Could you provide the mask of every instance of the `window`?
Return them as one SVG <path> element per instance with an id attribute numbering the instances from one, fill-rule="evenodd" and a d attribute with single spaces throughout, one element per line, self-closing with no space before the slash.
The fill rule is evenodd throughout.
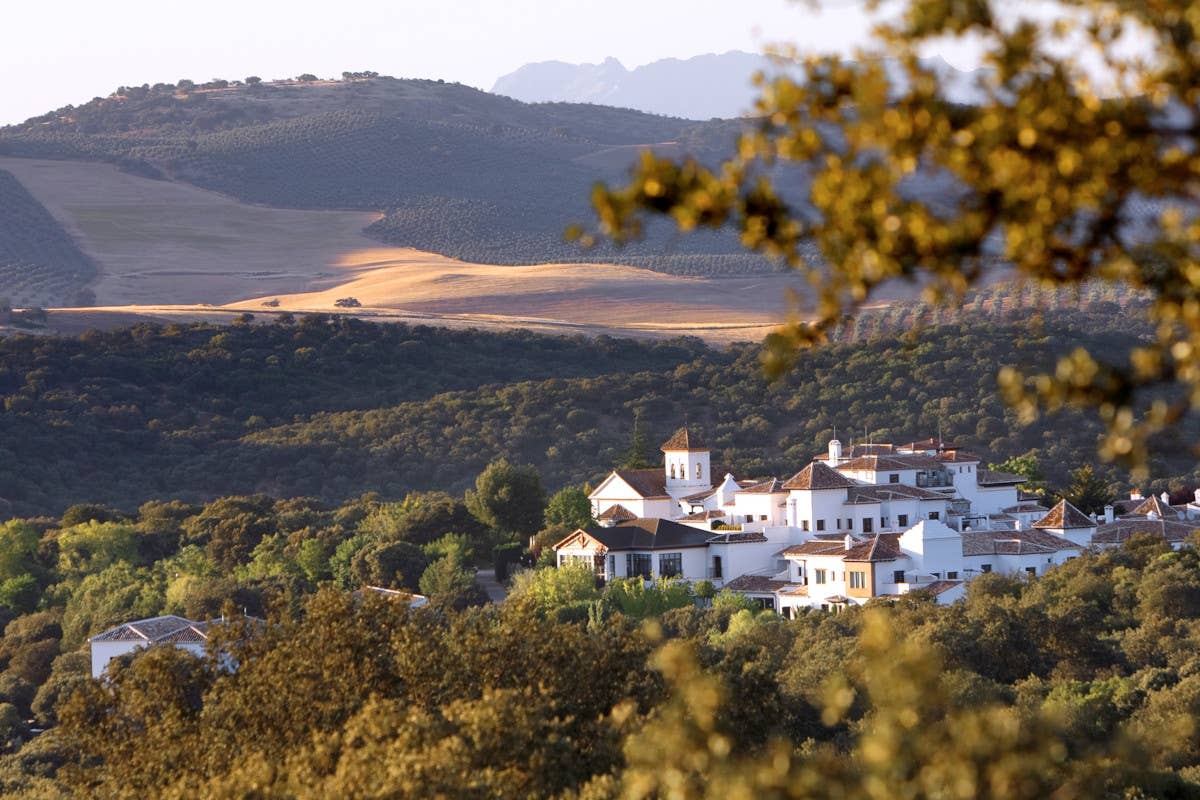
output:
<path id="1" fill-rule="evenodd" d="M 952 580 L 958 580 L 958 571 L 947 571 L 947 579 Z"/>
<path id="2" fill-rule="evenodd" d="M 1036 567 L 1027 567 L 1026 572 L 1031 576 L 1036 576 L 1037 572 Z"/>
<path id="3" fill-rule="evenodd" d="M 809 530 L 809 521 L 807 520 L 802 520 L 801 524 L 802 530 L 807 531 Z"/>
<path id="4" fill-rule="evenodd" d="M 981 572 L 986 573 L 990 573 L 992 570 L 992 564 L 981 564 Z"/>
<path id="5" fill-rule="evenodd" d="M 700 463 L 696 463 L 695 475 L 697 479 L 702 479 L 702 466 Z"/>
<path id="6" fill-rule="evenodd" d="M 940 513 L 937 511 L 930 511 L 928 518 L 931 520 L 939 520 Z"/>
<path id="7" fill-rule="evenodd" d="M 607 559 L 608 563 L 608 575 L 611 577 L 615 577 L 616 573 L 616 555 L 610 554 Z"/>
<path id="8" fill-rule="evenodd" d="M 754 519 L 754 515 L 752 514 L 746 514 L 745 517 L 745 522 L 752 522 Z"/>
<path id="9" fill-rule="evenodd" d="M 762 514 L 761 516 L 760 514 L 760 521 L 765 521 L 769 518 L 766 514 Z"/>
<path id="10" fill-rule="evenodd" d="M 854 530 L 854 522 L 853 518 L 847 518 L 846 522 L 846 526 L 848 530 Z"/>
<path id="11" fill-rule="evenodd" d="M 881 517 L 881 530 L 889 527 L 890 518 L 886 517 Z"/>
<path id="12" fill-rule="evenodd" d="M 713 556 L 712 573 L 711 577 L 717 579 L 723 578 L 722 561 L 722 556 Z"/>
<path id="13" fill-rule="evenodd" d="M 889 475 L 889 483 L 896 484 L 900 483 L 900 478 L 899 474 L 893 473 Z"/>
<path id="14" fill-rule="evenodd" d="M 682 553 L 664 553 L 659 555 L 659 576 L 664 578 L 671 577 L 676 577 L 682 574 Z"/>
<path id="15" fill-rule="evenodd" d="M 893 574 L 893 581 L 896 583 L 905 583 L 905 570 L 895 570 Z"/>
<path id="16" fill-rule="evenodd" d="M 873 518 L 864 518 L 862 522 L 862 529 L 864 533 L 869 533 L 873 532 Z"/>
<path id="17" fill-rule="evenodd" d="M 819 584 L 826 584 L 826 570 L 822 569 L 817 569 L 813 571 L 813 577 L 814 583 Z"/>
<path id="18" fill-rule="evenodd" d="M 626 575 L 629 577 L 639 576 L 647 580 L 651 578 L 652 568 L 652 563 L 650 554 L 627 554 L 626 559 Z"/>
<path id="19" fill-rule="evenodd" d="M 849 584 L 850 588 L 866 588 L 866 576 L 865 571 L 851 571 L 849 574 Z"/>
<path id="20" fill-rule="evenodd" d="M 825 519 L 817 519 L 816 522 L 816 531 L 825 531 Z"/>
<path id="21" fill-rule="evenodd" d="M 676 469 L 675 464 L 671 464 L 670 469 L 670 479 L 676 479 Z"/>
<path id="22" fill-rule="evenodd" d="M 908 525 L 908 514 L 898 514 L 898 526 L 906 528 Z"/>

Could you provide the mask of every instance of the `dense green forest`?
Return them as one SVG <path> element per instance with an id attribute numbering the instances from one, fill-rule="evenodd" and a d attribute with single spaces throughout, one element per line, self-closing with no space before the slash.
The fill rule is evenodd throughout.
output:
<path id="1" fill-rule="evenodd" d="M 459 85 L 429 81 L 371 78 L 340 81 L 245 85 L 124 87 L 109 97 L 58 110 L 20 125 L 0 128 L 0 155 L 109 161 L 137 174 L 181 180 L 250 202 L 288 208 L 378 210 L 386 214 L 366 232 L 383 241 L 486 263 L 523 264 L 562 260 L 620 261 L 682 274 L 717 275 L 774 269 L 766 259 L 745 252 L 732 232 L 678 238 L 664 225 L 644 241 L 620 250 L 608 246 L 586 252 L 563 238 L 567 225 L 592 218 L 588 199 L 594 181 L 618 179 L 637 157 L 637 145 L 657 145 L 702 156 L 731 143 L 737 123 L 700 123 L 593 105 L 522 103 Z"/>
<path id="2" fill-rule="evenodd" d="M 789 475 L 824 448 L 836 425 L 843 439 L 912 440 L 939 430 L 997 461 L 1029 453 L 1037 456 L 1048 480 L 1062 486 L 1073 468 L 1095 462 L 1100 423 L 1088 414 L 1066 411 L 1023 427 L 996 395 L 996 371 L 1005 364 L 1044 365 L 1080 343 L 1122 354 L 1137 337 L 1136 311 L 1099 292 L 1093 299 L 1054 296 L 1044 315 L 997 292 L 973 300 L 965 317 L 905 304 L 864 316 L 837 334 L 846 341 L 805 353 L 795 370 L 774 383 L 763 378 L 759 346 L 747 344 L 716 351 L 693 339 L 655 343 L 378 325 L 339 317 L 282 317 L 268 324 L 142 326 L 72 338 L 11 337 L 0 342 L 0 495 L 11 514 L 56 514 L 76 502 L 102 502 L 129 509 L 156 497 L 202 502 L 223 494 L 306 495 L 334 504 L 372 490 L 394 499 L 414 490 L 462 491 L 485 465 L 499 456 L 536 466 L 550 488 L 595 481 L 622 458 L 637 414 L 651 437 L 666 438 L 684 418 L 705 429 L 718 463 L 742 476 Z M 1187 419 L 1154 458 L 1151 489 L 1176 491 L 1198 482 L 1193 454 L 1178 444 L 1198 439 L 1195 419 Z M 1124 484 L 1123 471 L 1097 464 L 1107 483 Z"/>
<path id="3" fill-rule="evenodd" d="M 95 276 L 95 266 L 63 228 L 11 173 L 0 169 L 0 306 L 7 302 L 20 307 L 63 305 L 89 305 L 92 295 L 83 287 Z"/>

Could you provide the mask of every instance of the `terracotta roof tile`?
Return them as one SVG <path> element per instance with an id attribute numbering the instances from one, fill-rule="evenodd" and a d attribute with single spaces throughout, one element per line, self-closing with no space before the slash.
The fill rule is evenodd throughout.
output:
<path id="1" fill-rule="evenodd" d="M 1186 541 L 1195 529 L 1200 528 L 1200 524 L 1188 522 L 1168 520 L 1151 520 L 1143 518 L 1125 518 L 1099 526 L 1091 541 L 1096 544 L 1122 544 L 1135 534 L 1147 534 L 1159 537 L 1172 544 Z"/>
<path id="2" fill-rule="evenodd" d="M 716 535 L 709 539 L 709 543 L 738 543 L 761 542 L 768 541 L 767 537 L 762 532 L 716 532 Z"/>
<path id="3" fill-rule="evenodd" d="M 910 470 L 922 470 L 941 469 L 941 463 L 936 459 L 923 453 L 908 454 L 864 455 L 838 465 L 838 469 L 845 470 L 893 471 Z"/>
<path id="4" fill-rule="evenodd" d="M 1083 529 L 1096 527 L 1096 523 L 1084 513 L 1064 499 L 1040 519 L 1031 526 L 1035 528 L 1066 529 Z"/>
<path id="5" fill-rule="evenodd" d="M 878 562 L 895 560 L 901 556 L 899 544 L 899 534 L 877 534 L 871 540 L 857 544 L 845 551 L 844 560 L 852 562 Z"/>
<path id="6" fill-rule="evenodd" d="M 595 518 L 600 521 L 615 520 L 630 520 L 638 518 L 635 514 L 619 503 L 610 507 Z"/>
<path id="7" fill-rule="evenodd" d="M 783 557 L 807 555 L 840 555 L 847 552 L 843 539 L 836 540 L 812 540 L 791 546 L 781 551 L 779 555 Z"/>
<path id="8" fill-rule="evenodd" d="M 947 495 L 921 488 L 908 486 L 903 484 L 883 484 L 872 486 L 858 486 L 849 490 L 847 504 L 877 503 L 898 498 L 929 500 L 947 500 Z"/>
<path id="9" fill-rule="evenodd" d="M 1171 520 L 1178 519 L 1180 515 L 1178 511 L 1166 504 L 1162 503 L 1159 497 L 1151 495 L 1129 513 L 1130 515 L 1147 516 L 1152 513 L 1156 513 L 1160 519 Z"/>
<path id="10" fill-rule="evenodd" d="M 741 490 L 741 493 L 769 494 L 778 493 L 782 493 L 786 491 L 783 482 L 775 478 L 770 479 L 754 484 Z"/>
<path id="11" fill-rule="evenodd" d="M 789 489 L 814 490 L 848 488 L 861 485 L 836 471 L 821 461 L 814 461 L 783 483 L 783 487 Z"/>
<path id="12" fill-rule="evenodd" d="M 738 577 L 724 585 L 725 589 L 736 592 L 765 594 L 774 592 L 789 586 L 789 582 L 775 579 L 769 576 L 747 574 Z"/>
<path id="13" fill-rule="evenodd" d="M 627 483 L 643 498 L 668 497 L 665 486 L 666 478 L 664 471 L 658 468 L 648 469 L 619 469 L 614 472 Z"/>
<path id="14" fill-rule="evenodd" d="M 977 469 L 976 474 L 977 484 L 981 486 L 994 485 L 1006 485 L 1010 484 L 1014 485 L 1029 480 L 1024 476 L 1016 474 L 984 469 Z"/>
<path id="15" fill-rule="evenodd" d="M 698 435 L 692 432 L 685 426 L 676 431 L 661 447 L 662 452 L 677 452 L 681 451 L 694 452 L 707 452 L 709 449 Z"/>

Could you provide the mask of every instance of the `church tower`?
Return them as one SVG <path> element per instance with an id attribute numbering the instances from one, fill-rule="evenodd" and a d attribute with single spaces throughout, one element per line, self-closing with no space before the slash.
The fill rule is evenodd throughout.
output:
<path id="1" fill-rule="evenodd" d="M 710 450 L 697 435 L 686 427 L 681 428 L 661 446 L 664 456 L 665 486 L 668 494 L 676 499 L 712 487 L 712 478 L 710 470 Z"/>

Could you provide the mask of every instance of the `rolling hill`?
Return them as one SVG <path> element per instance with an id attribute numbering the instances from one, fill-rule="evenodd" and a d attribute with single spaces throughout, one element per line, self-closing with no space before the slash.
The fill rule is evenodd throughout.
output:
<path id="1" fill-rule="evenodd" d="M 732 233 L 678 238 L 661 229 L 646 241 L 623 250 L 582 251 L 562 238 L 569 223 L 589 218 L 588 197 L 595 180 L 619 180 L 642 146 L 658 146 L 711 159 L 728 147 L 738 129 L 737 123 L 704 123 L 588 104 L 527 104 L 458 85 L 430 81 L 371 78 L 340 81 L 290 82 L 217 88 L 123 87 L 117 94 L 0 129 L 0 155 L 30 158 L 104 161 L 137 175 L 188 183 L 249 203 L 279 208 L 370 211 L 384 214 L 366 231 L 379 241 L 490 264 L 532 264 L 553 261 L 619 262 L 691 275 L 772 272 L 769 261 L 743 253 Z"/>

